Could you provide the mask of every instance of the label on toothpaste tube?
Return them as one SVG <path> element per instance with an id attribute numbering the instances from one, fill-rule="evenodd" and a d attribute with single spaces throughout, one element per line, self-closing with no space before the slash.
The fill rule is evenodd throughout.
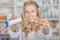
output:
<path id="1" fill-rule="evenodd" d="M 18 19 L 10 20 L 12 21 L 6 20 L 5 25 L 6 23 L 6 27 L 7 27 L 14 24 L 21 22 L 21 18 L 16 18 Z"/>

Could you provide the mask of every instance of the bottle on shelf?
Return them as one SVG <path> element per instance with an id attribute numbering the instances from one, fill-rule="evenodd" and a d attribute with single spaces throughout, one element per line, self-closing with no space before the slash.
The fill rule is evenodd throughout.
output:
<path id="1" fill-rule="evenodd" d="M 59 2 L 59 0 L 53 0 L 53 4 L 58 4 Z"/>

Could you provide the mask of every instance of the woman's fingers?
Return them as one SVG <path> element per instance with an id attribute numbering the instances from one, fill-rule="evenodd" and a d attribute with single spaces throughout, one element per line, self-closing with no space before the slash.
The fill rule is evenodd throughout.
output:
<path id="1" fill-rule="evenodd" d="M 49 24 L 47 20 L 46 22 L 46 20 L 41 18 L 39 21 L 39 23 L 40 23 L 42 28 L 49 29 Z"/>
<path id="2" fill-rule="evenodd" d="M 16 16 L 12 16 L 12 19 L 16 19 L 17 17 Z"/>
<path id="3" fill-rule="evenodd" d="M 10 28 L 13 32 L 17 32 L 16 31 L 17 24 L 14 24 L 10 26 Z M 13 20 L 17 18 L 16 16 L 12 16 L 10 20 Z"/>
<path id="4" fill-rule="evenodd" d="M 43 27 L 42 25 L 43 29 L 47 29 L 47 30 L 51 27 L 48 26 L 47 28 L 44 24 Z"/>
<path id="5" fill-rule="evenodd" d="M 41 24 L 43 20 L 42 17 L 39 21 L 38 19 L 38 23 Z"/>
<path id="6" fill-rule="evenodd" d="M 18 18 L 15 16 L 13 16 L 8 20 L 12 20 Z"/>

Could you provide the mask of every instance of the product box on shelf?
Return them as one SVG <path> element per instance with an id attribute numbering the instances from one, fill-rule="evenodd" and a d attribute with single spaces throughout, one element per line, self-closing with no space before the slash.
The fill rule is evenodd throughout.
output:
<path id="1" fill-rule="evenodd" d="M 0 16 L 0 20 L 6 20 L 6 16 Z"/>

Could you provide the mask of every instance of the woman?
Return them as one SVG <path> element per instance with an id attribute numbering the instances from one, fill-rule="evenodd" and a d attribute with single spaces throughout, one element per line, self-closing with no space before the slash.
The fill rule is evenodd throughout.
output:
<path id="1" fill-rule="evenodd" d="M 39 9 L 38 11 L 39 7 L 38 4 L 36 2 L 32 1 L 27 1 L 26 3 L 25 1 L 23 8 L 24 6 L 23 11 L 23 12 L 21 16 L 22 16 L 22 26 L 20 26 L 19 31 L 16 31 L 16 28 L 19 28 L 15 25 L 13 25 L 9 28 L 8 32 L 12 38 L 16 38 L 19 37 L 19 40 L 46 40 L 51 38 L 52 36 L 52 30 L 49 26 L 49 24 L 46 20 L 41 17 L 41 13 L 39 13 Z"/>

